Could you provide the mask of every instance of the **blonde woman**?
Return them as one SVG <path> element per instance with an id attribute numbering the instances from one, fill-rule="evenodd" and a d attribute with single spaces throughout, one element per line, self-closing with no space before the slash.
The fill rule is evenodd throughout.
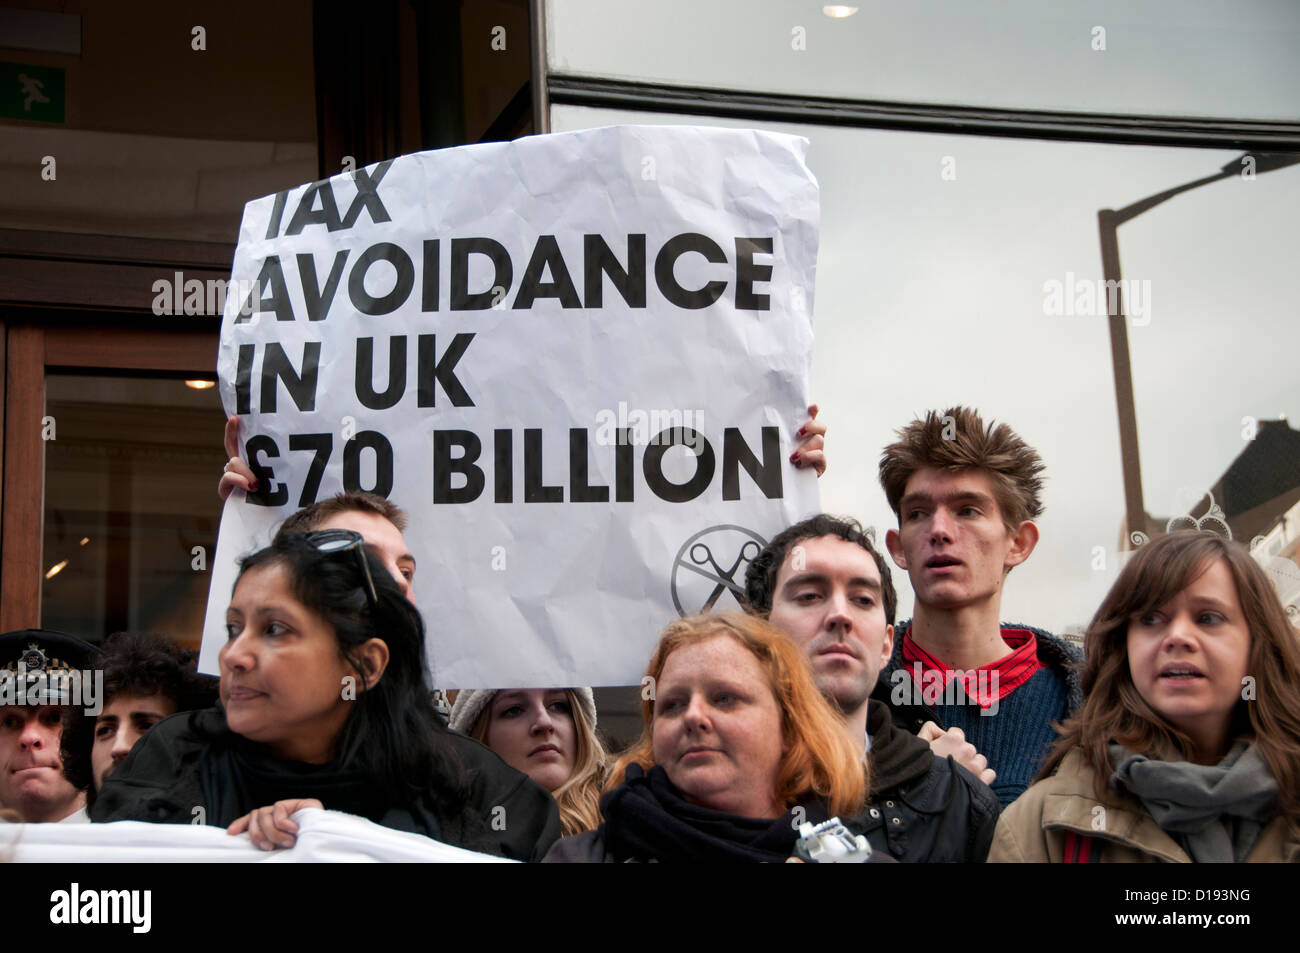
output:
<path id="1" fill-rule="evenodd" d="M 451 710 L 451 727 L 487 745 L 512 767 L 524 773 L 552 794 L 559 808 L 564 836 L 594 829 L 599 823 L 599 797 L 605 774 L 606 752 L 596 733 L 596 711 L 591 688 L 560 689 L 513 689 L 460 691 Z"/>

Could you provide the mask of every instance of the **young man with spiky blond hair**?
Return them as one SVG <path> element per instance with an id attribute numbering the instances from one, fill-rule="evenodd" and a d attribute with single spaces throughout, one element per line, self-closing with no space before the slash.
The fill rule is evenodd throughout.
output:
<path id="1" fill-rule="evenodd" d="M 1080 660 L 1078 650 L 1042 629 L 1000 621 L 1002 590 L 1010 571 L 1027 560 L 1038 543 L 1043 464 L 1039 454 L 1004 423 L 985 424 L 975 410 L 960 406 L 928 413 L 898 431 L 898 441 L 885 448 L 880 463 L 880 480 L 899 527 L 886 533 L 886 545 L 895 563 L 908 572 L 915 597 L 913 620 L 899 625 L 890 662 L 882 673 L 874 695 L 892 707 L 895 721 L 928 738 L 957 727 L 985 758 L 997 777 L 991 786 L 1005 806 L 1025 790 L 1057 735 L 1053 727 L 1080 705 L 1082 698 L 1077 673 L 1066 666 Z"/>

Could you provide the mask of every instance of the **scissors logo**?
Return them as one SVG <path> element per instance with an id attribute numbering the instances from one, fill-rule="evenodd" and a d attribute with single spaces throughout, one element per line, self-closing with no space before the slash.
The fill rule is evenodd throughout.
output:
<path id="1" fill-rule="evenodd" d="M 728 591 L 736 604 L 727 608 L 744 607 L 744 575 L 749 563 L 759 555 L 766 542 L 761 536 L 746 528 L 730 523 L 707 528 L 689 538 L 677 552 L 672 572 L 671 591 L 674 605 L 680 616 L 710 612 Z"/>

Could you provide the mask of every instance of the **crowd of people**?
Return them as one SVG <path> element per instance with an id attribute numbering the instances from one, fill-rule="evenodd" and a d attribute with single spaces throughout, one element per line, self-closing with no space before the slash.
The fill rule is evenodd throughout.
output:
<path id="1" fill-rule="evenodd" d="M 293 846 L 297 810 L 324 807 L 492 855 L 547 862 L 852 860 L 862 862 L 1300 862 L 1300 639 L 1265 573 L 1241 546 L 1207 531 L 1176 531 L 1150 541 L 1128 560 L 1087 628 L 1083 652 L 1041 628 L 1001 620 L 1002 589 L 1039 543 L 1043 462 L 1010 427 L 960 406 L 913 420 L 881 454 L 880 482 L 898 524 L 884 535 L 885 552 L 909 578 L 916 599 L 911 619 L 900 623 L 889 561 L 857 521 L 822 513 L 778 533 L 746 567 L 746 611 L 680 618 L 665 627 L 645 671 L 641 736 L 623 753 L 606 752 L 591 688 L 505 687 L 459 691 L 446 718 L 434 701 L 404 513 L 390 501 L 354 491 L 309 506 L 287 518 L 268 547 L 243 558 L 227 612 L 219 681 L 196 675 L 191 656 L 157 636 L 119 633 L 96 648 L 65 634 L 31 630 L 0 635 L 0 809 L 25 822 L 136 821 L 217 824 L 267 850 Z M 80 670 L 103 671 L 103 696 L 90 707 L 49 691 L 36 705 L 13 690 Z M 823 428 L 813 415 L 800 429 L 799 464 L 824 470 Z M 237 421 L 221 492 L 255 489 L 251 472 L 238 457 Z"/>

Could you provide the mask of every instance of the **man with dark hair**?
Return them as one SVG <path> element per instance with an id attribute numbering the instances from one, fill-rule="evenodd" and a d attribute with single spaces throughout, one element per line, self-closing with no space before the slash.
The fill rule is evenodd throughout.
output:
<path id="1" fill-rule="evenodd" d="M 896 596 L 887 564 L 856 521 L 823 514 L 803 521 L 778 534 L 747 567 L 746 592 L 751 609 L 762 614 L 804 648 L 820 690 L 842 714 L 846 727 L 862 746 L 869 763 L 869 811 L 857 820 L 872 846 L 904 862 L 983 862 L 989 848 L 1000 807 L 989 786 L 955 761 L 937 756 L 926 741 L 894 725 L 887 705 L 869 698 L 881 670 L 891 657 Z"/>
<path id="2" fill-rule="evenodd" d="M 908 572 L 915 595 L 914 619 L 901 625 L 889 662 L 876 689 L 876 697 L 890 704 L 897 722 L 924 736 L 955 728 L 986 757 L 998 776 L 992 786 L 1005 806 L 1026 789 L 1056 737 L 1054 726 L 1082 703 L 1078 674 L 1068 666 L 1081 660 L 1078 650 L 1041 629 L 1000 622 L 1002 590 L 1008 573 L 1029 558 L 1038 540 L 1043 464 L 1037 452 L 1005 424 L 985 424 L 976 411 L 961 406 L 929 413 L 898 431 L 898 440 L 883 450 L 879 478 L 899 526 L 885 535 L 893 561 Z"/>
<path id="3" fill-rule="evenodd" d="M 60 755 L 60 739 L 64 706 L 80 705 L 93 709 L 99 708 L 98 685 L 84 683 L 86 662 L 93 648 L 87 642 L 62 633 L 37 629 L 10 632 L 0 636 L 0 809 L 8 809 L 24 822 L 87 822 L 84 794 L 64 777 Z"/>
<path id="4" fill-rule="evenodd" d="M 93 667 L 103 673 L 103 710 L 93 716 L 78 709 L 65 710 L 61 746 L 64 775 L 72 784 L 86 793 L 88 811 L 107 777 L 151 726 L 175 713 L 208 708 L 216 702 L 217 679 L 195 673 L 195 655 L 163 637 L 149 634 L 120 632 L 109 636 L 92 659 Z"/>
<path id="5" fill-rule="evenodd" d="M 412 584 L 417 563 L 403 537 L 408 522 L 405 511 L 386 499 L 368 492 L 347 491 L 300 509 L 285 519 L 277 531 L 277 536 L 286 533 L 304 533 L 320 529 L 346 529 L 361 533 L 368 547 L 382 560 L 408 600 L 414 603 Z"/>

